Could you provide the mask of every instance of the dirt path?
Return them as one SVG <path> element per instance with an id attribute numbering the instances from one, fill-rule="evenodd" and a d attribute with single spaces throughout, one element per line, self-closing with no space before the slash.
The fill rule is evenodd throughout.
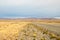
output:
<path id="1" fill-rule="evenodd" d="M 56 24 L 54 25 L 47 24 L 41 23 L 33 23 L 36 25 L 40 26 L 49 30 L 55 32 L 60 35 L 60 26 L 56 26 Z"/>
<path id="2" fill-rule="evenodd" d="M 18 40 L 60 40 L 60 36 L 59 36 L 56 34 L 50 31 L 45 29 L 46 28 L 43 28 L 40 26 L 33 23 L 29 23 L 31 24 L 26 25 L 24 29 L 18 34 L 20 34 Z"/>

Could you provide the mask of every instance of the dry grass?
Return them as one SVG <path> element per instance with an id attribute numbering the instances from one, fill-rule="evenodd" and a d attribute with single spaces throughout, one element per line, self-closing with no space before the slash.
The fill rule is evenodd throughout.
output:
<path id="1" fill-rule="evenodd" d="M 50 22 L 44 21 L 46 22 L 42 21 L 40 23 L 39 19 L 37 22 L 33 22 L 29 21 L 31 22 L 28 22 L 24 21 L 26 22 L 22 21 L 22 22 L 18 20 L 13 21 L 15 20 L 13 20 L 9 21 L 11 20 L 6 21 L 8 20 L 2 20 L 4 21 L 0 21 L 0 40 L 56 40 L 60 40 L 60 36 L 59 36 L 53 32 L 50 31 L 50 30 L 43 28 L 41 27 L 43 26 L 38 26 L 33 23 L 40 24 L 44 24 L 53 25 L 60 26 L 60 23 L 56 22 Z M 59 28 L 60 28 L 60 27 L 59 26 Z M 49 29 L 50 29 L 50 28 L 49 27 Z M 20 34 L 21 34 L 21 35 L 20 36 Z M 28 39 L 25 39 L 26 38 Z M 29 39 L 29 38 L 30 38 L 31 39 Z"/>
<path id="2" fill-rule="evenodd" d="M 0 40 L 17 40 L 17 38 L 19 35 L 20 30 L 24 28 L 22 27 L 29 23 L 30 22 L 18 22 L 12 21 L 14 22 L 0 22 Z"/>

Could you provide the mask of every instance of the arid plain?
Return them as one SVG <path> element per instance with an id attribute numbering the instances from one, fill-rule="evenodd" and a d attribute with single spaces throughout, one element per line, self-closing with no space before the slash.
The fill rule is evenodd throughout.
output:
<path id="1" fill-rule="evenodd" d="M 60 40 L 60 20 L 58 19 L 39 19 L 29 18 L 31 19 L 28 18 L 26 19 L 0 19 L 0 40 Z"/>

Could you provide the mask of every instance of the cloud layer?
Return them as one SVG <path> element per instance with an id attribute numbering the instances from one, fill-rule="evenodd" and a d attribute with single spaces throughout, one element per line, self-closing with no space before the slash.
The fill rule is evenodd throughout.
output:
<path id="1" fill-rule="evenodd" d="M 34 17 L 60 17 L 60 0 L 0 0 L 0 14 L 1 16 L 0 17 L 22 17 L 20 16 L 25 17 L 29 17 L 27 16 L 31 17 L 29 16 Z"/>

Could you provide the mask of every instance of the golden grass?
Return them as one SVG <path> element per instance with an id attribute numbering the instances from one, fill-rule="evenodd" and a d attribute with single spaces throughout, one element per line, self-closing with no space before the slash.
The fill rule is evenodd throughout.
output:
<path id="1" fill-rule="evenodd" d="M 22 27 L 29 23 L 30 22 L 0 22 L 0 40 L 15 40 L 16 39 L 17 40 L 17 38 L 19 35 L 20 30 L 24 28 Z"/>
<path id="2" fill-rule="evenodd" d="M 56 24 L 60 26 L 60 23 L 52 22 L 52 23 L 51 22 L 45 22 L 43 21 L 43 22 L 39 22 L 38 20 L 37 22 L 23 22 L 23 21 L 21 22 L 21 21 L 17 21 L 15 20 L 15 21 L 13 20 L 11 21 L 9 20 L 7 21 L 7 20 L 0 21 L 0 40 L 18 40 L 19 39 L 19 36 L 20 34 L 19 34 L 23 30 L 24 32 L 27 32 L 25 31 L 26 29 L 25 28 L 26 28 L 26 26 L 29 26 L 27 28 L 31 27 L 34 28 L 40 32 L 41 31 L 42 33 L 41 34 L 47 34 L 50 35 L 51 38 L 56 38 L 57 40 L 60 40 L 60 37 L 58 37 L 56 34 L 53 33 L 50 33 L 48 30 L 42 28 L 40 28 L 32 23 L 38 23 L 39 24 L 41 23 L 42 24 L 56 25 Z M 37 32 L 33 31 L 33 34 L 32 35 L 35 38 L 37 36 Z M 27 36 L 30 34 L 31 31 L 29 31 L 29 33 L 25 34 Z M 45 40 L 45 38 L 44 37 L 41 37 L 41 40 Z M 23 38 L 20 39 L 23 40 Z M 35 39 L 32 39 L 35 40 Z M 25 30 L 24 29 L 25 29 Z M 41 35 L 42 36 L 42 35 Z"/>

